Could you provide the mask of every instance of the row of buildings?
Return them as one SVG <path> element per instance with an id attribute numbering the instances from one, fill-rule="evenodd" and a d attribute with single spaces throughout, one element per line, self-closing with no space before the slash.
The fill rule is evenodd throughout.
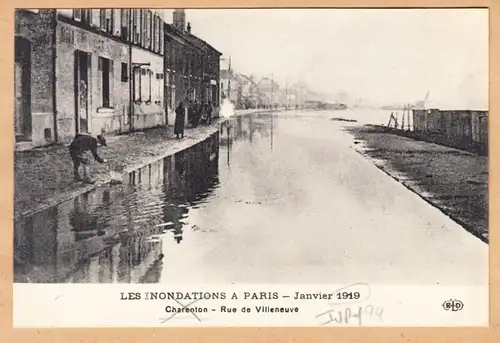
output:
<path id="1" fill-rule="evenodd" d="M 193 35 L 184 10 L 175 10 L 173 24 L 166 24 L 162 11 L 143 9 L 45 9 L 38 10 L 18 9 L 15 14 L 15 130 L 16 148 L 27 148 L 71 141 L 76 133 L 105 133 L 118 134 L 173 123 L 175 106 L 181 101 L 211 102 L 217 111 L 221 98 L 219 74 L 221 53 L 205 41 Z"/>
<path id="2" fill-rule="evenodd" d="M 235 107 L 243 109 L 279 106 L 282 107 L 304 107 L 308 99 L 312 97 L 313 93 L 306 84 L 302 82 L 291 85 L 287 84 L 283 87 L 271 77 L 264 77 L 258 80 L 252 75 L 248 76 L 241 73 L 237 73 L 232 68 L 220 70 L 220 79 L 221 95 L 223 99 L 227 99 L 233 103 Z"/>

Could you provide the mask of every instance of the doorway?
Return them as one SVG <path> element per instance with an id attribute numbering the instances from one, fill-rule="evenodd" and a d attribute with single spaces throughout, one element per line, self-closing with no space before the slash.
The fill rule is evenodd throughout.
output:
<path id="1" fill-rule="evenodd" d="M 15 69 L 14 73 L 15 95 L 15 118 L 14 118 L 16 142 L 25 141 L 31 141 L 32 137 L 31 95 L 31 41 L 19 36 L 15 38 Z"/>
<path id="2" fill-rule="evenodd" d="M 91 64 L 91 56 L 89 53 L 77 50 L 75 53 L 74 77 L 75 87 L 75 133 L 89 133 L 90 126 L 89 121 L 89 76 Z"/>

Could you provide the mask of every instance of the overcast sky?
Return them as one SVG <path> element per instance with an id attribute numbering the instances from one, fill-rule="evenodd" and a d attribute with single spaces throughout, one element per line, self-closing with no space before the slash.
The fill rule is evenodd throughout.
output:
<path id="1" fill-rule="evenodd" d="M 478 9 L 436 9 L 432 10 L 356 9 L 286 9 L 194 10 L 186 9 L 186 16 L 192 27 L 192 33 L 207 41 L 223 53 L 225 57 L 231 56 L 234 70 L 247 74 L 254 74 L 259 77 L 274 74 L 275 79 L 282 84 L 288 79 L 290 83 L 303 79 L 314 89 L 330 93 L 343 91 L 352 96 L 361 97 L 379 104 L 422 100 L 430 90 L 429 100 L 442 107 L 486 109 L 488 100 L 488 11 Z M 172 22 L 172 9 L 166 12 L 166 22 Z"/>

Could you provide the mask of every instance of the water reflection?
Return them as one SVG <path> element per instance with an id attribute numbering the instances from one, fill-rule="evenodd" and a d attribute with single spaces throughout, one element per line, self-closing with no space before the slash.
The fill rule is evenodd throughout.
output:
<path id="1" fill-rule="evenodd" d="M 14 282 L 136 283 L 141 282 L 155 282 L 159 279 L 163 256 L 162 252 L 164 240 L 170 239 L 177 243 L 183 242 L 183 219 L 187 217 L 190 208 L 194 208 L 204 201 L 218 184 L 219 136 L 217 132 L 205 141 L 173 156 L 153 163 L 130 174 L 128 184 L 102 187 L 15 223 L 14 238 Z"/>
<path id="2" fill-rule="evenodd" d="M 220 132 L 220 146 L 225 149 L 227 165 L 230 166 L 231 158 L 232 146 L 235 142 L 242 141 L 247 141 L 251 144 L 253 144 L 255 138 L 260 138 L 269 139 L 270 148 L 272 149 L 273 141 L 273 132 L 276 127 L 276 122 L 272 113 L 265 113 L 261 114 L 257 114 L 233 117 L 221 125 Z"/>
<path id="3" fill-rule="evenodd" d="M 225 125 L 221 125 L 221 130 L 197 145 L 139 169 L 129 174 L 127 184 L 101 187 L 64 203 L 15 222 L 14 235 L 14 282 L 60 283 L 159 283 L 163 264 L 173 262 L 164 260 L 164 252 L 185 241 L 186 222 L 191 211 L 201 208 L 211 201 L 215 189 L 219 188 L 219 152 L 226 152 L 229 160 L 233 144 L 245 141 L 252 143 L 256 136 L 263 138 L 271 136 L 269 116 L 234 117 Z"/>

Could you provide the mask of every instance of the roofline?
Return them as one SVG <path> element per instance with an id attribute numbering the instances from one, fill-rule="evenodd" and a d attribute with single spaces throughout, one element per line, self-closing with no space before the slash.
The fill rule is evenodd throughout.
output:
<path id="1" fill-rule="evenodd" d="M 193 39 L 194 39 L 200 42 L 207 47 L 220 56 L 224 54 L 223 53 L 219 51 L 207 42 L 204 40 L 190 33 L 184 33 L 175 28 L 174 26 L 165 22 L 164 21 L 164 25 L 168 29 L 164 31 L 167 32 L 177 36 L 187 42 L 201 50 L 204 48 L 198 46 L 194 43 L 188 40 Z"/>
<path id="2" fill-rule="evenodd" d="M 210 44 L 204 40 L 195 35 L 188 33 L 188 36 L 193 38 L 199 41 L 205 45 L 212 50 L 220 55 L 224 54 L 223 53 L 219 51 Z"/>
<path id="3" fill-rule="evenodd" d="M 166 29 L 164 30 L 164 34 L 171 37 L 176 40 L 181 42 L 183 44 L 188 45 L 192 47 L 199 52 L 204 52 L 201 48 L 194 44 L 185 37 L 181 32 L 171 25 L 166 23 L 164 23 Z"/>

